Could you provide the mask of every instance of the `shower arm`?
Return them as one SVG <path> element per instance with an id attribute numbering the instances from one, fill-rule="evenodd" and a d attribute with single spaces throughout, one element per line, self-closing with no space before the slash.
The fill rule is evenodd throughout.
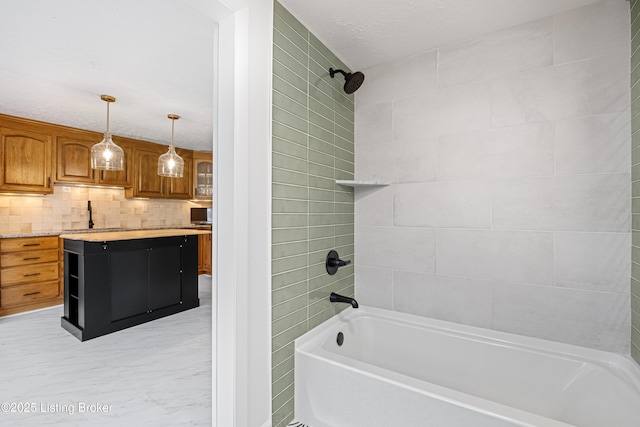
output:
<path id="1" fill-rule="evenodd" d="M 332 68 L 329 69 L 330 75 L 333 79 L 336 73 L 341 73 L 345 78 L 347 77 L 347 73 L 341 69 L 335 70 Z"/>

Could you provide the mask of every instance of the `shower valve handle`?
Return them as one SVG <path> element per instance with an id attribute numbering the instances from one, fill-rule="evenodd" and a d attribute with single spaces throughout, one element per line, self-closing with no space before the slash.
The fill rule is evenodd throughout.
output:
<path id="1" fill-rule="evenodd" d="M 335 250 L 331 250 L 328 254 L 326 260 L 326 269 L 329 275 L 335 275 L 339 267 L 346 266 L 352 262 L 349 260 L 343 260 L 339 259 L 339 255 Z"/>
<path id="2" fill-rule="evenodd" d="M 332 266 L 340 267 L 345 266 L 351 263 L 351 261 L 349 260 L 343 261 L 345 260 L 335 259 L 330 259 L 329 261 L 329 265 Z"/>

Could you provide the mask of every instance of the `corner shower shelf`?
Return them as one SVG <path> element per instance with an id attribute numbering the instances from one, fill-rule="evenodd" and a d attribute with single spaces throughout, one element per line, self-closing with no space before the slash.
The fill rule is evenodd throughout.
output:
<path id="1" fill-rule="evenodd" d="M 378 187 L 387 186 L 391 184 L 390 182 L 372 181 L 366 181 L 344 180 L 336 180 L 336 184 L 348 186 L 356 188 L 373 187 Z"/>

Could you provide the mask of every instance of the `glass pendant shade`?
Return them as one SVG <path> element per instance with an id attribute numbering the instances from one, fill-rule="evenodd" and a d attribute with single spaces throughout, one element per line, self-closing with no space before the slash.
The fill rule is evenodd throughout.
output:
<path id="1" fill-rule="evenodd" d="M 175 120 L 179 119 L 180 117 L 174 114 L 169 114 L 168 116 L 172 121 L 172 131 L 171 144 L 167 153 L 166 153 L 158 157 L 158 167 L 157 171 L 158 175 L 173 178 L 182 178 L 184 171 L 184 161 L 176 152 L 174 146 L 174 126 Z"/>
<path id="2" fill-rule="evenodd" d="M 113 142 L 110 134 L 105 132 L 104 137 L 102 141 L 92 146 L 91 153 L 91 166 L 93 169 L 108 170 L 124 170 L 124 150 Z"/>
<path id="3" fill-rule="evenodd" d="M 121 147 L 120 147 L 113 142 L 109 129 L 109 104 L 117 99 L 108 95 L 101 95 L 101 99 L 107 102 L 107 127 L 102 141 L 92 146 L 91 153 L 91 166 L 93 169 L 106 170 L 124 170 L 124 152 Z"/>

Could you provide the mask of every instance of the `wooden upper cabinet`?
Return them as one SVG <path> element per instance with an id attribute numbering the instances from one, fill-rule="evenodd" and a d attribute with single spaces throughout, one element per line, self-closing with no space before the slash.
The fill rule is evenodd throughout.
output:
<path id="1" fill-rule="evenodd" d="M 2 169 L 0 173 L 0 191 L 42 194 L 53 194 L 52 171 L 52 136 L 44 131 L 40 132 L 26 129 L 20 124 L 13 125 L 11 121 L 0 119 L 0 157 L 2 164 Z"/>
<path id="2" fill-rule="evenodd" d="M 102 139 L 102 134 L 83 132 L 69 133 L 61 133 L 56 135 L 57 166 L 56 171 L 56 182 L 77 183 L 94 185 L 117 186 L 128 187 L 132 185 L 132 147 L 114 137 L 114 142 L 125 151 L 125 169 L 121 171 L 108 171 L 91 169 L 91 147 Z"/>
<path id="3" fill-rule="evenodd" d="M 167 182 L 166 187 L 166 197 L 173 199 L 193 199 L 193 151 L 176 148 L 176 153 L 183 158 L 184 162 L 183 178 L 163 178 Z M 166 146 L 164 152 L 167 152 Z"/>
<path id="4" fill-rule="evenodd" d="M 91 148 L 102 139 L 103 134 L 96 132 L 83 130 L 0 114 L 0 192 L 47 194 L 53 193 L 53 183 L 79 184 L 100 186 L 125 187 L 125 197 L 184 199 L 192 199 L 194 195 L 194 158 L 192 150 L 175 149 L 185 162 L 183 178 L 169 178 L 157 176 L 157 159 L 168 150 L 168 146 L 149 142 L 114 136 L 113 141 L 125 151 L 125 169 L 121 171 L 111 171 L 95 170 L 91 168 Z"/>
<path id="5" fill-rule="evenodd" d="M 56 181 L 62 182 L 83 183 L 94 183 L 95 179 L 90 163 L 90 151 L 91 147 L 90 142 L 80 140 L 64 136 L 59 136 L 56 141 L 57 145 L 57 162 Z"/>
<path id="6" fill-rule="evenodd" d="M 162 145 L 149 143 L 136 143 L 134 149 L 134 166 L 135 174 L 133 187 L 125 191 L 125 197 L 158 198 L 185 199 L 192 199 L 193 195 L 192 182 L 192 176 L 193 158 L 191 150 L 186 150 L 176 149 L 176 151 L 185 161 L 183 178 L 169 178 L 159 176 L 157 172 L 158 166 L 158 158 L 167 151 L 167 147 Z"/>
<path id="7" fill-rule="evenodd" d="M 193 151 L 193 170 L 194 198 L 201 200 L 212 200 L 213 188 L 213 157 L 211 152 L 207 152 Z"/>
<path id="8" fill-rule="evenodd" d="M 95 184 L 95 173 L 91 166 L 90 156 L 91 148 L 96 142 L 90 135 L 67 135 L 63 134 L 56 137 L 56 149 L 57 153 L 56 170 L 56 182 L 63 182 L 74 183 Z"/>
<path id="9" fill-rule="evenodd" d="M 125 169 L 121 171 L 110 171 L 106 170 L 100 171 L 96 171 L 96 176 L 99 184 L 109 186 L 114 186 L 131 187 L 133 184 L 133 146 L 126 138 L 112 137 L 114 143 L 122 148 L 125 156 L 124 161 L 125 165 Z"/>
<path id="10" fill-rule="evenodd" d="M 131 189 L 124 191 L 127 197 L 159 198 L 164 197 L 163 185 L 163 181 L 157 173 L 157 165 L 158 157 L 165 152 L 162 147 L 149 144 L 137 144 L 134 148 L 134 168 L 135 172 L 134 185 Z"/>

